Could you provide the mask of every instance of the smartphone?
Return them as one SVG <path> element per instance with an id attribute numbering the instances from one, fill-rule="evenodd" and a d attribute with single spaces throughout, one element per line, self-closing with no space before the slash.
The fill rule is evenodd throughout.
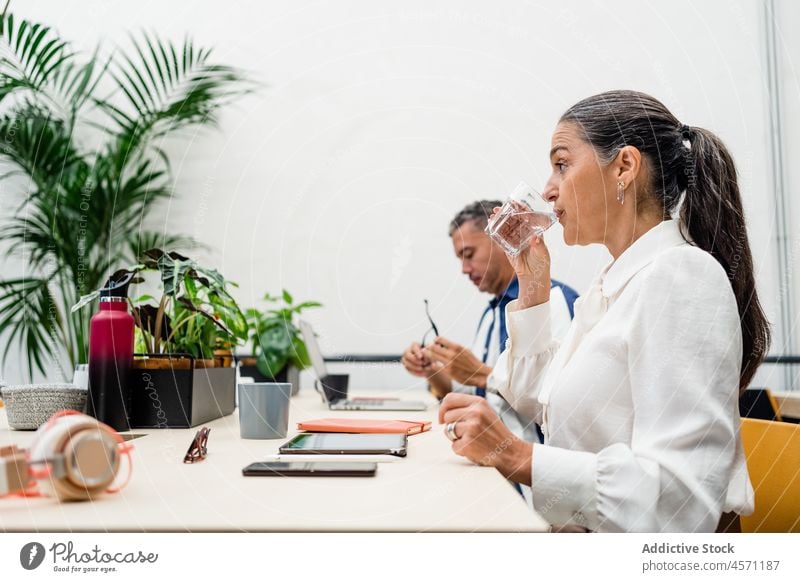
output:
<path id="1" fill-rule="evenodd" d="M 377 469 L 377 463 L 371 462 L 254 462 L 242 470 L 244 476 L 316 476 L 320 477 L 333 476 L 353 477 L 358 476 L 374 476 Z"/>

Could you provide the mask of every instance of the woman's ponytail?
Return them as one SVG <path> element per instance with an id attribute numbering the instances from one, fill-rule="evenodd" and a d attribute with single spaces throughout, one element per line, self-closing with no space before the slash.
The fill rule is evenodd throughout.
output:
<path id="1" fill-rule="evenodd" d="M 680 210 L 680 217 L 694 243 L 711 254 L 723 267 L 730 281 L 737 303 L 741 322 L 743 341 L 743 353 L 740 388 L 744 390 L 748 386 L 768 349 L 770 341 L 769 324 L 757 296 L 752 257 L 747 235 L 743 209 L 734 162 L 723 143 L 710 131 L 700 128 L 689 128 L 685 126 L 682 137 L 690 144 L 686 151 L 685 186 L 686 194 Z"/>

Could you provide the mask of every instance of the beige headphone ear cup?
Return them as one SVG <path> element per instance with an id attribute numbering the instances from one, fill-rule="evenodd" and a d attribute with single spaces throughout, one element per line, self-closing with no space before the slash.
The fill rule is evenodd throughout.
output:
<path id="1" fill-rule="evenodd" d="M 66 477 L 64 481 L 76 490 L 81 492 L 83 498 L 92 498 L 104 492 L 114 480 L 119 468 L 119 455 L 117 451 L 117 443 L 113 436 L 98 425 L 96 428 L 85 428 L 78 434 L 69 439 L 64 450 Z"/>
<path id="2" fill-rule="evenodd" d="M 57 476 L 49 476 L 38 480 L 42 492 L 62 500 L 83 500 L 92 498 L 106 490 L 113 481 L 119 468 L 118 444 L 114 436 L 95 419 L 83 414 L 75 414 L 58 418 L 40 427 L 36 440 L 31 448 L 31 461 L 48 461 L 58 458 L 63 459 L 64 473 Z"/>

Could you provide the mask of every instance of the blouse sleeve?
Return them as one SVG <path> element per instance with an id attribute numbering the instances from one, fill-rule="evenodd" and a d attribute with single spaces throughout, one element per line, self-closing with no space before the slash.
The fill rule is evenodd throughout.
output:
<path id="1" fill-rule="evenodd" d="M 594 453 L 538 445 L 534 447 L 532 470 L 534 507 L 547 507 L 547 519 L 553 523 L 577 523 L 597 531 L 714 531 L 721 514 L 732 472 L 737 448 L 741 446 L 738 434 L 738 391 L 742 349 L 741 331 L 736 301 L 724 270 L 710 255 L 691 247 L 662 254 L 638 283 L 634 278 L 625 292 L 637 292 L 626 341 L 634 417 L 631 443 L 619 442 Z"/>
<path id="2" fill-rule="evenodd" d="M 506 305 L 506 316 L 509 335 L 505 349 L 498 360 L 487 382 L 488 387 L 498 390 L 514 410 L 540 425 L 542 420 L 541 405 L 537 399 L 544 375 L 551 360 L 558 347 L 558 343 L 553 339 L 550 310 L 551 306 L 550 302 L 525 309 L 519 309 L 517 299 Z"/>

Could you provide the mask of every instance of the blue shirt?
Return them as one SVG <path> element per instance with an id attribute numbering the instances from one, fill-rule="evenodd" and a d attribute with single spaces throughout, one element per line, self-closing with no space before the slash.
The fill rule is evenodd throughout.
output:
<path id="1" fill-rule="evenodd" d="M 504 351 L 506 342 L 508 337 L 505 313 L 507 304 L 518 298 L 519 292 L 519 283 L 516 275 L 503 293 L 493 298 L 489 303 L 478 324 L 478 331 L 487 314 L 492 313 L 493 319 L 488 329 L 483 352 L 481 355 L 482 362 L 486 364 L 495 323 L 495 313 L 499 312 L 500 352 Z M 567 285 L 556 280 L 551 280 L 551 288 L 560 288 L 565 298 L 571 320 L 574 316 L 574 302 L 579 296 L 577 292 Z M 499 307 L 499 311 L 495 309 Z"/>

